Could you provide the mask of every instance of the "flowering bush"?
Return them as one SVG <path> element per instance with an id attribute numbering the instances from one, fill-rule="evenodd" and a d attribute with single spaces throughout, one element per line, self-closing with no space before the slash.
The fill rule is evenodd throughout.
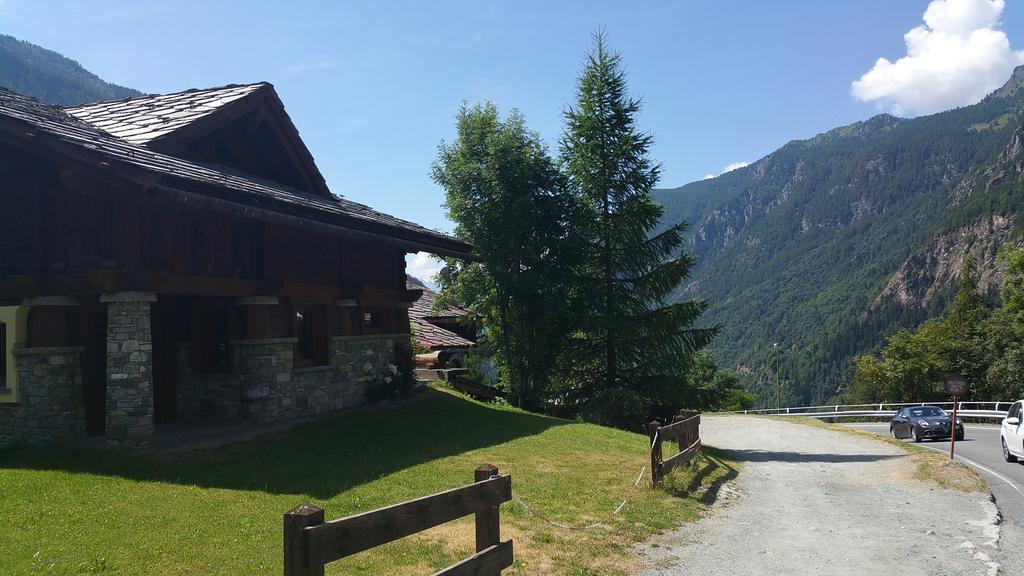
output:
<path id="1" fill-rule="evenodd" d="M 368 402 L 376 402 L 389 399 L 393 399 L 407 395 L 412 391 L 416 383 L 413 371 L 414 365 L 411 347 L 396 345 L 395 360 L 379 371 L 375 371 L 373 366 L 369 363 L 364 364 L 364 372 L 373 378 L 366 389 L 366 398 Z"/>

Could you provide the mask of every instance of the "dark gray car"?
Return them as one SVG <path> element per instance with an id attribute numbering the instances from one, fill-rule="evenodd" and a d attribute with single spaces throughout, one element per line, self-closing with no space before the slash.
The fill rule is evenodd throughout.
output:
<path id="1" fill-rule="evenodd" d="M 951 437 L 953 428 L 950 415 L 943 409 L 933 406 L 915 406 L 901 409 L 894 416 L 890 423 L 890 434 L 895 438 L 913 438 L 916 443 L 926 439 L 947 439 Z M 957 419 L 955 428 L 956 440 L 964 440 L 964 427 L 961 420 Z"/>

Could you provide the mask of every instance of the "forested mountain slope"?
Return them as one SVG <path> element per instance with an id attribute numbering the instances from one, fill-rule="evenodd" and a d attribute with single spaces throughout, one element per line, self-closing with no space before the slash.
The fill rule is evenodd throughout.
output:
<path id="1" fill-rule="evenodd" d="M 711 303 L 705 318 L 724 327 L 713 347 L 722 365 L 738 368 L 764 405 L 831 401 L 848 383 L 854 355 L 879 348 L 884 337 L 900 327 L 912 327 L 947 308 L 957 272 L 966 252 L 977 254 L 985 287 L 999 280 L 993 255 L 1005 241 L 1020 237 L 1015 218 L 1024 203 L 1024 127 L 1024 67 L 1019 67 L 1005 86 L 977 104 L 911 120 L 881 115 L 801 141 L 793 141 L 747 167 L 675 189 L 656 191 L 656 197 L 666 208 L 665 222 L 689 220 L 698 264 L 689 284 L 680 290 L 680 297 L 700 296 Z M 775 342 L 779 343 L 783 390 L 780 399 L 775 384 Z"/>
<path id="2" fill-rule="evenodd" d="M 80 64 L 57 53 L 10 36 L 0 34 L 0 85 L 16 92 L 30 96 L 47 103 L 65 106 L 105 100 L 111 100 L 140 95 L 138 91 L 106 82 L 83 68 Z"/>

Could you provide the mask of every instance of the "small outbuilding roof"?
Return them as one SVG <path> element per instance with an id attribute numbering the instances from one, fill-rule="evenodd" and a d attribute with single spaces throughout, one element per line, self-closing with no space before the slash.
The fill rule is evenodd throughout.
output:
<path id="1" fill-rule="evenodd" d="M 455 333 L 438 326 L 421 317 L 413 317 L 410 313 L 410 322 L 413 334 L 418 344 L 431 351 L 439 349 L 458 348 L 471 348 L 475 343 Z"/>

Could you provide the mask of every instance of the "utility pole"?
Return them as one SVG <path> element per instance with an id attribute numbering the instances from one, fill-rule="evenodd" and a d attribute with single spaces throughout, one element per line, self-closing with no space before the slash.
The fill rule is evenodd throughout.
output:
<path id="1" fill-rule="evenodd" d="M 777 393 L 777 410 L 781 412 L 781 380 L 780 376 L 781 368 L 780 352 L 779 347 L 777 342 L 773 344 L 776 354 L 776 375 L 777 385 L 776 389 Z"/>

